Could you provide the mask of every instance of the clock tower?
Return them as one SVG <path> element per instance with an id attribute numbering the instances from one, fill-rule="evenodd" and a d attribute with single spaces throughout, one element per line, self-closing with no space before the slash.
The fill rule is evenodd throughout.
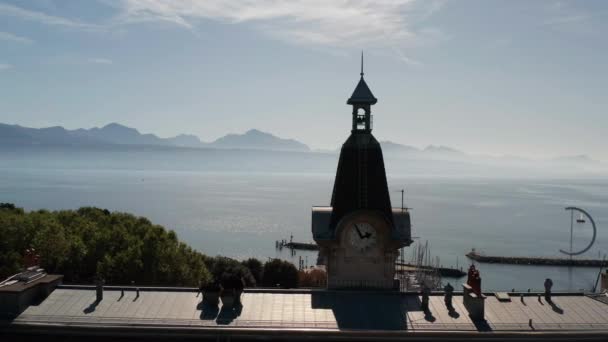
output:
<path id="1" fill-rule="evenodd" d="M 336 174 L 330 207 L 312 207 L 312 231 L 314 239 L 320 247 L 318 263 L 326 265 L 329 288 L 378 288 L 389 289 L 395 287 L 395 264 L 400 248 L 411 244 L 411 229 L 409 212 L 403 208 L 392 208 L 387 183 L 381 146 L 372 134 L 373 119 L 371 113 L 371 108 L 377 101 L 364 79 L 362 55 L 360 79 L 347 104 L 352 106 L 352 125 L 350 135 L 342 146 Z"/>

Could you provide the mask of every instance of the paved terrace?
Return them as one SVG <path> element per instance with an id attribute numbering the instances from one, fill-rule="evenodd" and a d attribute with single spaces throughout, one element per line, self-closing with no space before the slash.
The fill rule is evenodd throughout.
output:
<path id="1" fill-rule="evenodd" d="M 242 297 L 242 306 L 231 309 L 220 307 L 214 309 L 201 302 L 201 295 L 194 290 L 158 288 L 154 289 L 142 289 L 138 298 L 133 288 L 126 289 L 122 297 L 120 289 L 105 289 L 103 301 L 96 303 L 94 287 L 84 288 L 61 286 L 39 305 L 31 306 L 10 323 L 10 328 L 41 327 L 49 326 L 67 328 L 142 328 L 161 327 L 165 329 L 212 330 L 238 328 L 245 329 L 344 331 L 352 330 L 383 330 L 401 334 L 432 332 L 517 332 L 608 333 L 608 305 L 598 300 L 579 294 L 553 295 L 553 305 L 538 301 L 537 296 L 525 296 L 523 303 L 518 295 L 511 297 L 511 302 L 500 302 L 493 296 L 488 296 L 485 307 L 486 322 L 478 323 L 472 322 L 463 305 L 461 295 L 455 295 L 453 302 L 455 310 L 450 313 L 445 306 L 442 295 L 432 295 L 430 299 L 430 315 L 425 315 L 420 308 L 420 297 L 416 294 L 369 292 L 263 290 L 258 289 L 245 292 Z"/>

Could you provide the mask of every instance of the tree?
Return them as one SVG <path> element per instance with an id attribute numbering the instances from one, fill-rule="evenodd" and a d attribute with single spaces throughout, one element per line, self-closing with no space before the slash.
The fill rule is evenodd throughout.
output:
<path id="1" fill-rule="evenodd" d="M 13 210 L 13 211 L 18 210 L 20 210 L 20 208 L 18 208 L 12 203 L 0 203 L 0 209 Z M 22 212 L 22 209 L 21 210 Z"/>
<path id="2" fill-rule="evenodd" d="M 285 288 L 295 288 L 298 284 L 298 271 L 292 263 L 278 259 L 273 259 L 273 260 L 266 262 L 263 269 L 263 285 L 273 287 L 277 286 Z"/>
<path id="3" fill-rule="evenodd" d="M 245 267 L 249 269 L 251 273 L 255 280 L 256 284 L 262 284 L 263 274 L 263 266 L 262 262 L 257 259 L 253 258 L 249 258 L 249 259 L 242 261 L 242 263 Z"/>
<path id="4" fill-rule="evenodd" d="M 325 287 L 327 283 L 327 276 L 326 272 L 317 268 L 309 269 L 298 271 L 298 285 L 301 287 Z"/>
<path id="5" fill-rule="evenodd" d="M 212 258 L 207 258 L 206 263 L 212 275 L 213 281 L 222 283 L 227 281 L 231 283 L 233 279 L 239 278 L 244 280 L 246 286 L 251 287 L 256 285 L 256 280 L 248 268 L 236 260 L 227 257 L 219 256 Z"/>
<path id="6" fill-rule="evenodd" d="M 128 284 L 133 280 L 139 284 L 180 286 L 198 286 L 201 281 L 209 281 L 211 275 L 205 263 L 206 256 L 179 241 L 175 232 L 167 230 L 161 226 L 152 224 L 148 219 L 124 213 L 89 207 L 84 207 L 77 210 L 51 211 L 41 210 L 27 213 L 11 205 L 1 205 L 0 210 L 0 279 L 20 271 L 23 254 L 27 248 L 34 247 L 41 257 L 41 264 L 47 271 L 63 274 L 66 282 L 92 282 L 97 273 L 105 278 L 107 283 Z"/>

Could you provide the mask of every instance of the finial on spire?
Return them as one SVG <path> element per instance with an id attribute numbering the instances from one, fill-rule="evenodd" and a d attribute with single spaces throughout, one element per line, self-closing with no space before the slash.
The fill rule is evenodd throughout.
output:
<path id="1" fill-rule="evenodd" d="M 363 50 L 361 53 L 361 72 L 360 74 L 362 78 L 364 74 L 363 67 Z"/>

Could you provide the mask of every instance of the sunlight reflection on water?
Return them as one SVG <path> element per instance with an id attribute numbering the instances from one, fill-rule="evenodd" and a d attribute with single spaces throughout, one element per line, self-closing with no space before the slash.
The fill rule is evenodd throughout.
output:
<path id="1" fill-rule="evenodd" d="M 287 251 L 277 252 L 274 247 L 275 240 L 288 239 L 292 233 L 295 241 L 311 242 L 310 219 L 312 205 L 329 205 L 334 174 L 264 174 L 137 170 L 107 170 L 4 168 L 0 171 L 0 201 L 13 202 L 28 209 L 66 209 L 89 205 L 129 212 L 146 217 L 177 232 L 180 238 L 206 254 L 222 254 L 238 258 L 257 257 L 262 259 L 280 257 L 296 262 L 300 255 L 307 256 L 309 266 L 316 261 L 316 253 L 304 252 L 292 257 Z M 473 247 L 492 255 L 543 256 L 557 256 L 559 248 L 568 248 L 569 230 L 569 215 L 562 209 L 567 205 L 577 205 L 587 208 L 596 219 L 599 231 L 596 246 L 585 256 L 593 258 L 608 251 L 603 225 L 608 215 L 608 184 L 595 181 L 590 184 L 580 180 L 554 182 L 527 180 L 427 179 L 389 177 L 393 206 L 400 206 L 400 186 L 406 184 L 406 205 L 412 206 L 413 234 L 430 243 L 433 253 L 446 266 L 469 265 L 464 255 Z M 485 289 L 540 288 L 546 276 L 554 279 L 556 289 L 590 288 L 598 269 L 480 264 Z M 575 247 L 584 245 L 591 234 L 590 227 L 575 227 Z M 406 259 L 410 260 L 410 247 Z"/>

